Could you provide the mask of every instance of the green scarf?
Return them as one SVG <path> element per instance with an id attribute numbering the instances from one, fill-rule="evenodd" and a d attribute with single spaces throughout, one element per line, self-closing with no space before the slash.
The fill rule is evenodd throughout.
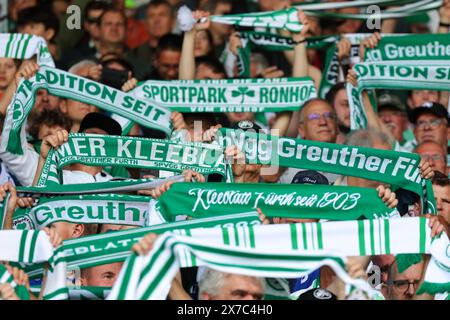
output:
<path id="1" fill-rule="evenodd" d="M 207 217 L 216 215 L 260 208 L 264 214 L 270 217 L 304 218 L 338 220 L 372 219 L 382 217 L 389 217 L 393 210 L 387 207 L 378 196 L 376 190 L 366 188 L 339 186 L 317 185 L 312 186 L 295 184 L 291 185 L 277 184 L 235 184 L 209 183 L 205 185 L 185 183 L 176 183 L 160 197 L 160 211 L 167 221 L 174 221 L 177 215 L 188 215 L 196 218 Z"/>
<path id="2" fill-rule="evenodd" d="M 184 180 L 184 176 L 179 175 L 170 177 L 162 179 L 129 179 L 113 181 L 92 183 L 72 184 L 60 185 L 53 182 L 43 186 L 31 187 L 18 187 L 17 190 L 19 196 L 24 197 L 32 197 L 62 195 L 71 195 L 92 194 L 109 193 L 132 192 L 144 189 L 150 189 L 155 188 L 169 181 L 173 181 L 180 182 Z"/>
<path id="3" fill-rule="evenodd" d="M 312 78 L 307 77 L 303 78 L 250 79 L 201 80 L 159 81 L 148 80 L 129 93 L 138 98 L 174 111 L 187 112 L 272 112 L 278 112 L 290 110 L 296 110 L 308 100 L 316 97 L 316 92 Z"/>
<path id="4" fill-rule="evenodd" d="M 450 57 L 450 40 L 447 34 L 419 34 L 415 35 L 411 35 L 395 36 L 391 37 L 387 36 L 381 38 L 376 48 L 372 49 L 366 49 L 365 54 L 365 62 L 385 61 L 397 60 L 395 61 L 408 61 L 425 60 L 429 61 L 440 60 L 448 60 Z"/>
<path id="5" fill-rule="evenodd" d="M 13 223 L 14 229 L 41 229 L 55 222 L 63 221 L 73 223 L 89 223 L 114 224 L 136 226 L 145 226 L 148 218 L 149 203 L 152 198 L 143 196 L 106 194 L 102 195 L 85 195 L 76 196 L 72 195 L 47 198 L 42 196 L 39 200 L 39 204 L 31 208 L 17 208 L 13 217 Z"/>
<path id="6" fill-rule="evenodd" d="M 199 143 L 176 143 L 166 140 L 119 136 L 108 136 L 92 134 L 69 134 L 69 140 L 56 150 L 49 152 L 37 186 L 45 186 L 49 181 L 57 183 L 62 180 L 57 171 L 72 163 L 80 163 L 93 166 L 120 166 L 173 171 L 180 172 L 184 170 L 191 169 L 203 174 L 218 173 L 225 177 L 227 169 L 222 148 L 216 145 Z"/>
<path id="7" fill-rule="evenodd" d="M 420 157 L 416 154 L 369 148 L 349 146 L 298 139 L 283 138 L 246 131 L 221 128 L 218 142 L 223 146 L 235 145 L 245 153 L 247 163 L 307 169 L 346 175 L 378 181 L 409 190 L 427 198 L 426 204 L 431 212 L 435 212 L 434 196 L 430 181 L 421 178 L 419 169 Z M 423 212 L 428 212 L 425 207 Z"/>
<path id="8" fill-rule="evenodd" d="M 167 231 L 172 231 L 178 229 L 182 229 L 184 234 L 190 234 L 192 229 L 198 228 L 233 227 L 237 226 L 256 225 L 261 223 L 256 212 L 246 212 L 240 214 L 224 215 L 213 218 L 189 220 L 170 223 L 141 228 L 118 231 L 102 234 L 83 237 L 64 241 L 62 245 L 55 250 L 55 253 L 50 260 L 55 262 L 64 261 L 67 265 L 68 271 L 77 268 L 81 269 L 104 264 L 124 261 L 131 253 L 131 247 L 138 241 L 147 234 L 151 232 L 161 234 Z M 43 275 L 43 267 L 40 263 L 29 266 L 22 266 L 31 278 L 35 278 Z"/>
<path id="9" fill-rule="evenodd" d="M 424 60 L 410 61 L 402 61 L 370 62 L 358 64 L 353 67 L 358 77 L 358 87 L 356 88 L 347 83 L 347 92 L 349 99 L 351 126 L 352 130 L 362 129 L 367 127 L 367 120 L 361 96 L 362 91 L 368 89 L 420 90 L 431 90 L 450 91 L 450 67 L 443 56 L 441 61 L 428 61 Z"/>
<path id="10" fill-rule="evenodd" d="M 41 37 L 28 34 L 10 33 L 5 34 L 0 34 L 0 57 L 19 59 L 29 59 L 36 55 L 37 57 L 37 64 L 41 66 L 55 67 L 55 64 L 50 53 L 45 40 Z"/>
<path id="11" fill-rule="evenodd" d="M 41 67 L 34 77 L 29 80 L 21 80 L 15 95 L 8 109 L 5 121 L 5 127 L 2 136 L 3 137 L 1 146 L 2 150 L 7 150 L 16 154 L 24 154 L 20 142 L 20 131 L 33 107 L 35 102 L 35 95 L 38 89 L 46 89 L 50 94 L 90 104 L 110 112 L 115 113 L 136 122 L 141 125 L 163 131 L 167 134 L 171 134 L 170 112 L 163 107 L 150 104 L 134 97 L 130 94 L 118 90 L 88 79 L 71 74 L 61 70 L 45 67 Z"/>

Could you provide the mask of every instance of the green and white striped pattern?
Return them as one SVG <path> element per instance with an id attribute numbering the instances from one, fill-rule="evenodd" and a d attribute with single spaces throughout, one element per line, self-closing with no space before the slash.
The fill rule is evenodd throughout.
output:
<path id="1" fill-rule="evenodd" d="M 428 253 L 431 243 L 430 230 L 427 226 L 427 219 L 419 217 L 411 218 L 381 219 L 350 221 L 288 224 L 253 226 L 239 226 L 231 228 L 204 230 L 191 230 L 191 237 L 219 246 L 226 245 L 243 248 L 286 248 L 297 251 L 310 250 L 324 250 L 340 252 L 346 256 L 358 256 L 407 253 Z"/>
<path id="2" fill-rule="evenodd" d="M 54 260 L 54 250 L 45 231 L 28 231 L 4 230 L 0 232 L 0 261 L 7 261 L 21 264 L 22 266 L 32 264 L 34 266 L 44 262 L 49 262 L 50 265 L 47 271 L 47 280 L 45 284 L 43 299 L 67 299 L 67 288 L 65 287 L 66 267 L 64 260 L 58 261 Z"/>
<path id="3" fill-rule="evenodd" d="M 93 266 L 110 263 L 124 261 L 131 254 L 130 250 L 133 244 L 138 241 L 148 233 L 153 232 L 158 234 L 178 229 L 210 228 L 240 224 L 256 225 L 260 223 L 257 212 L 246 212 L 241 214 L 218 216 L 214 218 L 190 220 L 158 225 L 150 227 L 140 228 L 114 232 L 105 234 L 89 236 L 64 241 L 62 246 L 56 249 L 55 255 L 52 259 L 57 263 L 60 261 L 65 261 L 69 270 L 76 268 L 87 268 Z M 32 278 L 42 275 L 43 272 L 42 265 L 26 266 L 26 273 Z"/>
<path id="4" fill-rule="evenodd" d="M 0 34 L 0 57 L 19 59 L 29 59 L 36 55 L 37 55 L 37 63 L 42 66 L 56 67 L 51 56 L 46 41 L 42 37 L 26 34 L 12 33 L 14 34 Z"/>
<path id="5" fill-rule="evenodd" d="M 33 231 L 0 230 L 0 243 L 2 244 L 0 250 L 0 261 L 7 261 L 29 263 L 43 262 L 48 260 L 53 254 L 53 249 L 49 241 L 47 235 L 43 232 Z"/>
<path id="6" fill-rule="evenodd" d="M 422 292 L 427 292 L 432 294 L 450 292 L 450 244 L 448 236 L 444 233 L 439 236 L 439 239 L 434 240 L 430 248 L 431 258 L 427 267 L 423 283 L 421 287 L 418 291 L 418 295 Z"/>
<path id="7" fill-rule="evenodd" d="M 9 283 L 11 286 L 15 291 L 20 300 L 29 300 L 30 297 L 28 292 L 27 291 L 26 287 L 20 285 L 20 286 L 15 282 L 13 277 L 8 271 L 4 265 L 0 264 L 0 284 Z M 0 299 L 1 301 L 1 296 Z"/>
<path id="8" fill-rule="evenodd" d="M 343 281 L 360 288 L 374 295 L 374 291 L 364 280 L 354 280 L 347 275 L 344 268 L 344 257 L 334 252 L 322 251 L 305 251 L 301 253 L 284 248 L 272 249 L 263 248 L 253 249 L 234 248 L 229 246 L 220 246 L 196 239 L 183 236 L 165 233 L 156 240 L 152 251 L 147 256 L 137 256 L 133 254 L 126 262 L 107 300 L 154 300 L 165 299 L 169 291 L 171 282 L 180 267 L 205 266 L 224 272 L 260 277 L 281 278 L 296 278 L 325 265 L 330 266 Z M 186 252 L 191 254 L 195 259 L 181 259 Z"/>

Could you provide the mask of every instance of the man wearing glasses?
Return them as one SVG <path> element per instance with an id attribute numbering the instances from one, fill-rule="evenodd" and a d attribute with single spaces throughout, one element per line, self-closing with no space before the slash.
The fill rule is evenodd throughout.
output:
<path id="1" fill-rule="evenodd" d="M 388 272 L 388 278 L 387 283 L 384 284 L 382 288 L 382 292 L 384 296 L 387 300 L 411 300 L 413 299 L 420 284 L 421 277 L 424 267 L 424 260 L 412 265 L 408 268 L 402 272 L 399 272 L 398 267 L 398 258 L 390 265 Z"/>
<path id="2" fill-rule="evenodd" d="M 428 102 L 413 110 L 412 116 L 412 120 L 415 126 L 414 133 L 417 143 L 420 144 L 424 142 L 433 141 L 447 149 L 448 138 L 447 137 L 449 129 L 449 117 L 448 112 L 444 106 L 438 103 L 434 103 Z"/>
<path id="3" fill-rule="evenodd" d="M 431 167 L 434 171 L 438 171 L 447 176 L 447 154 L 446 150 L 442 146 L 437 143 L 433 141 L 427 141 L 429 142 L 424 142 L 419 145 L 415 148 L 415 153 L 419 154 L 424 161 L 428 161 Z"/>

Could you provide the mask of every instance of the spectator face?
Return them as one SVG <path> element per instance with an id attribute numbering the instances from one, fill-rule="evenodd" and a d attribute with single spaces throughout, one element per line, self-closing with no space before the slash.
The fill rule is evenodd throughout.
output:
<path id="1" fill-rule="evenodd" d="M 438 214 L 440 215 L 444 218 L 446 222 L 450 224 L 450 186 L 445 186 L 433 185 L 433 190 L 436 201 Z"/>
<path id="2" fill-rule="evenodd" d="M 45 89 L 41 89 L 37 91 L 35 105 L 33 110 L 40 112 L 44 110 L 54 110 L 59 107 L 60 102 L 60 98 L 49 94 Z"/>
<path id="3" fill-rule="evenodd" d="M 179 63 L 181 56 L 181 51 L 164 50 L 159 53 L 156 60 L 156 68 L 159 74 L 163 80 L 174 80 L 178 79 L 179 69 Z"/>
<path id="4" fill-rule="evenodd" d="M 146 20 L 147 31 L 150 37 L 158 39 L 167 34 L 171 32 L 173 21 L 172 15 L 171 11 L 169 7 L 165 5 L 161 5 L 157 6 L 150 6 L 147 11 Z"/>
<path id="5" fill-rule="evenodd" d="M 113 263 L 104 265 L 97 266 L 89 268 L 86 272 L 86 276 L 83 278 L 81 280 L 83 286 L 92 286 L 111 287 L 113 286 L 119 274 L 123 264 L 122 262 Z"/>
<path id="6" fill-rule="evenodd" d="M 407 269 L 402 273 L 398 273 L 397 264 L 396 262 L 391 269 L 391 277 L 390 282 L 388 282 L 387 286 L 383 287 L 383 293 L 388 300 L 411 300 L 414 296 L 418 288 L 418 284 L 420 280 L 424 265 L 422 260 L 422 262 L 413 265 Z"/>
<path id="7" fill-rule="evenodd" d="M 122 44 L 125 42 L 126 32 L 125 20 L 121 14 L 117 12 L 107 12 L 103 17 L 100 26 L 99 30 L 100 38 L 103 42 L 113 44 Z"/>
<path id="8" fill-rule="evenodd" d="M 208 53 L 212 50 L 211 45 L 212 45 L 209 41 L 209 39 L 206 31 L 202 30 L 198 32 L 197 31 L 195 38 L 195 52 L 194 50 L 195 57 L 200 57 L 208 55 Z"/>
<path id="9" fill-rule="evenodd" d="M 0 90 L 5 90 L 11 81 L 13 81 L 15 73 L 16 73 L 17 69 L 14 59 L 6 58 L 0 58 Z"/>
<path id="10" fill-rule="evenodd" d="M 441 146 L 433 142 L 428 142 L 430 143 L 425 143 L 416 148 L 416 152 L 420 155 L 423 160 L 428 161 L 432 169 L 440 172 L 446 175 L 447 168 L 446 161 L 445 163 L 446 158 L 446 154 Z"/>
<path id="11" fill-rule="evenodd" d="M 66 100 L 62 100 L 60 104 L 60 111 L 63 113 L 76 124 L 77 124 L 81 123 L 82 119 L 89 113 L 94 112 L 98 112 L 98 109 L 96 107 L 77 101 L 68 99 Z"/>
<path id="12" fill-rule="evenodd" d="M 333 106 L 336 112 L 338 119 L 339 124 L 349 128 L 350 126 L 350 113 L 348 100 L 347 95 L 347 93 L 345 89 L 340 89 L 342 90 L 339 90 L 335 97 Z"/>
<path id="13" fill-rule="evenodd" d="M 394 137 L 398 141 L 403 141 L 403 132 L 406 130 L 408 122 L 406 115 L 404 112 L 395 109 L 389 108 L 384 108 L 378 115 L 380 119 L 389 129 Z"/>
<path id="14" fill-rule="evenodd" d="M 442 146 L 447 145 L 447 131 L 448 131 L 446 119 L 437 117 L 437 116 L 431 113 L 424 113 L 418 117 L 414 130 L 414 134 L 416 139 L 419 144 L 426 142 L 433 141 Z"/>
<path id="15" fill-rule="evenodd" d="M 195 79 L 205 80 L 208 79 L 224 79 L 225 77 L 226 76 L 222 73 L 216 73 L 208 66 L 204 64 L 197 65 Z"/>
<path id="16" fill-rule="evenodd" d="M 206 293 L 203 294 L 202 300 L 262 300 L 264 294 L 264 290 L 259 281 L 252 277 L 232 274 L 228 276 L 223 287 L 222 288 L 220 293 L 216 295 L 210 295 Z"/>
<path id="17" fill-rule="evenodd" d="M 99 32 L 99 28 L 97 24 L 98 19 L 101 15 L 103 12 L 103 10 L 96 9 L 94 10 L 90 10 L 87 15 L 88 17 L 87 21 L 84 22 L 84 26 L 85 30 L 89 33 L 91 39 L 94 40 L 98 40 L 100 36 Z"/>
<path id="18" fill-rule="evenodd" d="M 438 91 L 430 90 L 413 90 L 409 98 L 408 99 L 408 103 L 410 107 L 414 109 L 415 108 L 422 105 L 427 102 L 438 102 L 439 98 L 439 94 Z"/>
<path id="19" fill-rule="evenodd" d="M 315 101 L 310 103 L 302 110 L 299 129 L 299 134 L 303 139 L 322 142 L 328 142 L 335 143 L 337 134 L 337 129 L 336 127 L 337 123 L 335 111 L 332 108 L 328 103 L 321 101 Z"/>

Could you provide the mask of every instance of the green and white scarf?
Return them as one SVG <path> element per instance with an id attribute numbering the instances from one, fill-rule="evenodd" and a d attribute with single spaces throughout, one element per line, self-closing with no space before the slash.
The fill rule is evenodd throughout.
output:
<path id="1" fill-rule="evenodd" d="M 41 66 L 55 67 L 55 64 L 48 49 L 46 41 L 41 37 L 28 34 L 10 33 L 5 34 L 0 34 L 0 57 L 19 59 L 29 59 L 36 55 L 37 57 L 37 64 Z"/>
<path id="2" fill-rule="evenodd" d="M 52 261 L 54 253 L 54 249 L 47 235 L 44 231 L 26 231 L 4 230 L 0 232 L 0 242 L 2 245 L 0 248 L 0 261 L 6 261 L 18 263 L 33 264 L 42 263 L 48 261 L 50 265 L 47 272 L 47 280 L 45 284 L 44 299 L 54 300 L 67 298 L 67 288 L 65 287 L 66 265 L 64 261 Z"/>
<path id="3" fill-rule="evenodd" d="M 388 208 L 377 195 L 377 191 L 373 189 L 341 186 L 316 185 L 252 184 L 230 184 L 214 183 L 202 184 L 178 183 L 171 186 L 169 190 L 162 195 L 159 201 L 161 213 L 167 221 L 174 221 L 177 215 L 186 215 L 197 218 L 206 217 L 222 214 L 260 209 L 269 217 L 309 218 L 316 219 L 343 220 L 370 219 L 381 217 L 389 217 L 392 213 L 393 209 Z"/>
<path id="4" fill-rule="evenodd" d="M 173 111 L 188 112 L 278 112 L 297 109 L 310 99 L 316 97 L 316 91 L 312 79 L 308 77 L 302 78 L 251 79 L 200 80 L 160 81 L 148 80 L 130 92 L 134 96 L 150 103 L 159 105 Z"/>
<path id="5" fill-rule="evenodd" d="M 113 181 L 92 183 L 72 184 L 60 185 L 53 183 L 51 183 L 45 186 L 37 187 L 18 187 L 17 190 L 19 196 L 24 197 L 38 197 L 43 195 L 47 196 L 60 195 L 71 195 L 92 194 L 109 193 L 132 192 L 144 189 L 150 189 L 155 188 L 169 181 L 181 182 L 185 179 L 181 174 L 176 176 L 173 176 L 162 179 L 129 179 Z"/>
<path id="6" fill-rule="evenodd" d="M 346 256 L 364 256 L 390 254 L 400 254 L 411 253 L 428 254 L 432 245 L 436 239 L 431 239 L 431 230 L 428 226 L 428 220 L 423 217 L 407 217 L 409 218 L 360 220 L 356 221 L 333 221 L 309 223 L 279 224 L 256 226 L 245 226 L 241 227 L 204 230 L 191 230 L 191 236 L 195 238 L 219 247 L 225 245 L 243 248 L 265 248 L 273 250 L 284 248 L 297 251 L 310 250 L 323 250 L 340 253 Z"/>
<path id="7" fill-rule="evenodd" d="M 450 243 L 447 236 L 444 232 L 440 237 L 433 242 L 430 248 L 431 258 L 427 267 L 423 283 L 416 294 L 426 292 L 433 294 L 439 293 L 450 292 Z"/>
<path id="8" fill-rule="evenodd" d="M 235 145 L 245 154 L 247 163 L 315 170 L 323 172 L 328 172 L 347 175 L 381 182 L 412 191 L 427 199 L 425 204 L 431 212 L 437 212 L 430 180 L 421 179 L 419 167 L 420 159 L 419 155 L 408 153 L 362 147 L 349 146 L 305 140 L 278 137 L 247 131 L 227 129 L 222 128 L 219 132 L 219 143 L 224 147 Z M 428 211 L 423 205 L 423 210 Z"/>
<path id="9" fill-rule="evenodd" d="M 225 24 L 244 27 L 258 27 L 284 29 L 294 32 L 300 32 L 303 28 L 298 19 L 297 9 L 293 8 L 288 9 L 268 12 L 249 13 L 243 14 L 214 15 L 210 17 L 211 21 L 215 23 Z M 182 31 L 190 31 L 194 26 L 196 22 L 193 17 L 192 12 L 188 7 L 184 5 L 179 10 L 177 16 L 177 21 L 178 25 Z"/>
<path id="10" fill-rule="evenodd" d="M 71 74 L 61 70 L 45 67 L 41 67 L 34 77 L 29 80 L 22 79 L 19 85 L 15 95 L 8 109 L 5 121 L 5 127 L 3 131 L 1 148 L 16 154 L 24 154 L 20 142 L 20 130 L 25 123 L 30 112 L 34 105 L 36 92 L 40 89 L 46 89 L 50 94 L 86 103 L 119 115 L 136 122 L 141 125 L 163 131 L 167 134 L 171 133 L 170 111 L 163 107 L 152 105 L 129 94 L 88 79 Z"/>
<path id="11" fill-rule="evenodd" d="M 0 264 L 0 284 L 9 283 L 16 293 L 20 300 L 29 300 L 30 296 L 25 286 L 19 285 L 15 282 L 13 277 L 8 271 L 4 265 Z M 2 297 L 0 295 L 0 301 Z"/>
<path id="12" fill-rule="evenodd" d="M 243 226 L 260 224 L 257 212 L 245 212 L 240 214 L 224 215 L 213 218 L 187 220 L 141 228 L 132 229 L 121 231 L 115 231 L 110 233 L 88 236 L 64 241 L 62 246 L 58 247 L 53 258 L 56 261 L 64 261 L 67 265 L 67 270 L 72 270 L 76 268 L 88 268 L 94 266 L 124 261 L 131 253 L 131 246 L 147 234 L 151 232 L 159 234 L 169 231 L 183 229 L 182 233 L 186 235 L 191 234 L 191 230 L 197 228 L 214 228 Z M 43 275 L 43 265 L 35 264 L 31 266 L 24 266 L 26 271 L 30 278 L 35 278 Z"/>
<path id="13" fill-rule="evenodd" d="M 396 61 L 371 62 L 358 64 L 353 67 L 357 75 L 358 81 L 357 89 L 347 82 L 347 93 L 349 100 L 351 127 L 352 130 L 362 129 L 367 127 L 367 117 L 365 113 L 361 96 L 361 91 L 369 89 L 417 90 L 431 90 L 450 91 L 450 68 L 447 61 L 427 61 L 423 60 L 411 61 Z"/>
<path id="14" fill-rule="evenodd" d="M 57 171 L 72 163 L 79 163 L 92 166 L 120 166 L 138 168 L 147 168 L 177 172 L 191 169 L 203 174 L 218 173 L 225 177 L 227 169 L 224 157 L 224 150 L 219 146 L 212 144 L 181 142 L 176 143 L 169 140 L 142 138 L 122 136 L 110 136 L 91 134 L 70 134 L 68 141 L 56 150 L 49 152 L 37 185 L 44 186 L 51 182 L 60 183 L 62 177 Z"/>
<path id="15" fill-rule="evenodd" d="M 447 34 L 418 34 L 416 35 L 390 36 L 382 37 L 377 46 L 372 49 L 368 48 L 365 52 L 365 62 L 386 61 L 396 60 L 397 61 L 408 61 L 425 60 L 429 61 L 440 60 L 450 60 L 450 39 Z"/>
<path id="16" fill-rule="evenodd" d="M 152 198 L 143 196 L 105 194 L 103 195 L 96 195 L 64 196 L 47 198 L 41 197 L 38 204 L 31 208 L 22 209 L 20 208 L 16 209 L 13 219 L 13 227 L 16 229 L 41 229 L 55 222 L 63 221 L 73 223 L 113 224 L 135 226 L 141 227 L 146 225 L 148 217 L 149 203 Z"/>
<path id="17" fill-rule="evenodd" d="M 127 259 L 107 300 L 157 300 L 166 299 L 172 281 L 179 269 L 183 267 L 204 266 L 223 272 L 261 277 L 278 278 L 297 278 L 324 265 L 330 266 L 343 281 L 358 287 L 371 294 L 375 293 L 366 282 L 360 279 L 356 280 L 349 277 L 345 271 L 344 257 L 338 253 L 327 251 L 309 251 L 299 252 L 284 248 L 271 249 L 262 248 L 254 249 L 212 245 L 204 241 L 189 237 L 165 233 L 156 240 L 152 249 L 148 255 L 140 256 L 133 254 Z"/>
<path id="18" fill-rule="evenodd" d="M 442 0 L 423 0 L 419 1 L 413 0 L 396 0 L 398 1 L 380 0 L 372 1 L 351 1 L 343 3 L 325 3 L 309 4 L 305 3 L 296 5 L 297 7 L 302 8 L 308 16 L 313 16 L 328 19 L 344 19 L 365 20 L 377 18 L 378 19 L 389 19 L 407 17 L 420 15 L 426 12 L 440 8 L 442 5 Z M 366 13 L 359 13 L 353 14 L 325 12 L 326 10 L 335 8 L 356 7 L 369 6 L 370 4 L 381 5 L 398 6 L 395 8 L 387 9 L 379 13 L 374 13 L 373 11 Z"/>

